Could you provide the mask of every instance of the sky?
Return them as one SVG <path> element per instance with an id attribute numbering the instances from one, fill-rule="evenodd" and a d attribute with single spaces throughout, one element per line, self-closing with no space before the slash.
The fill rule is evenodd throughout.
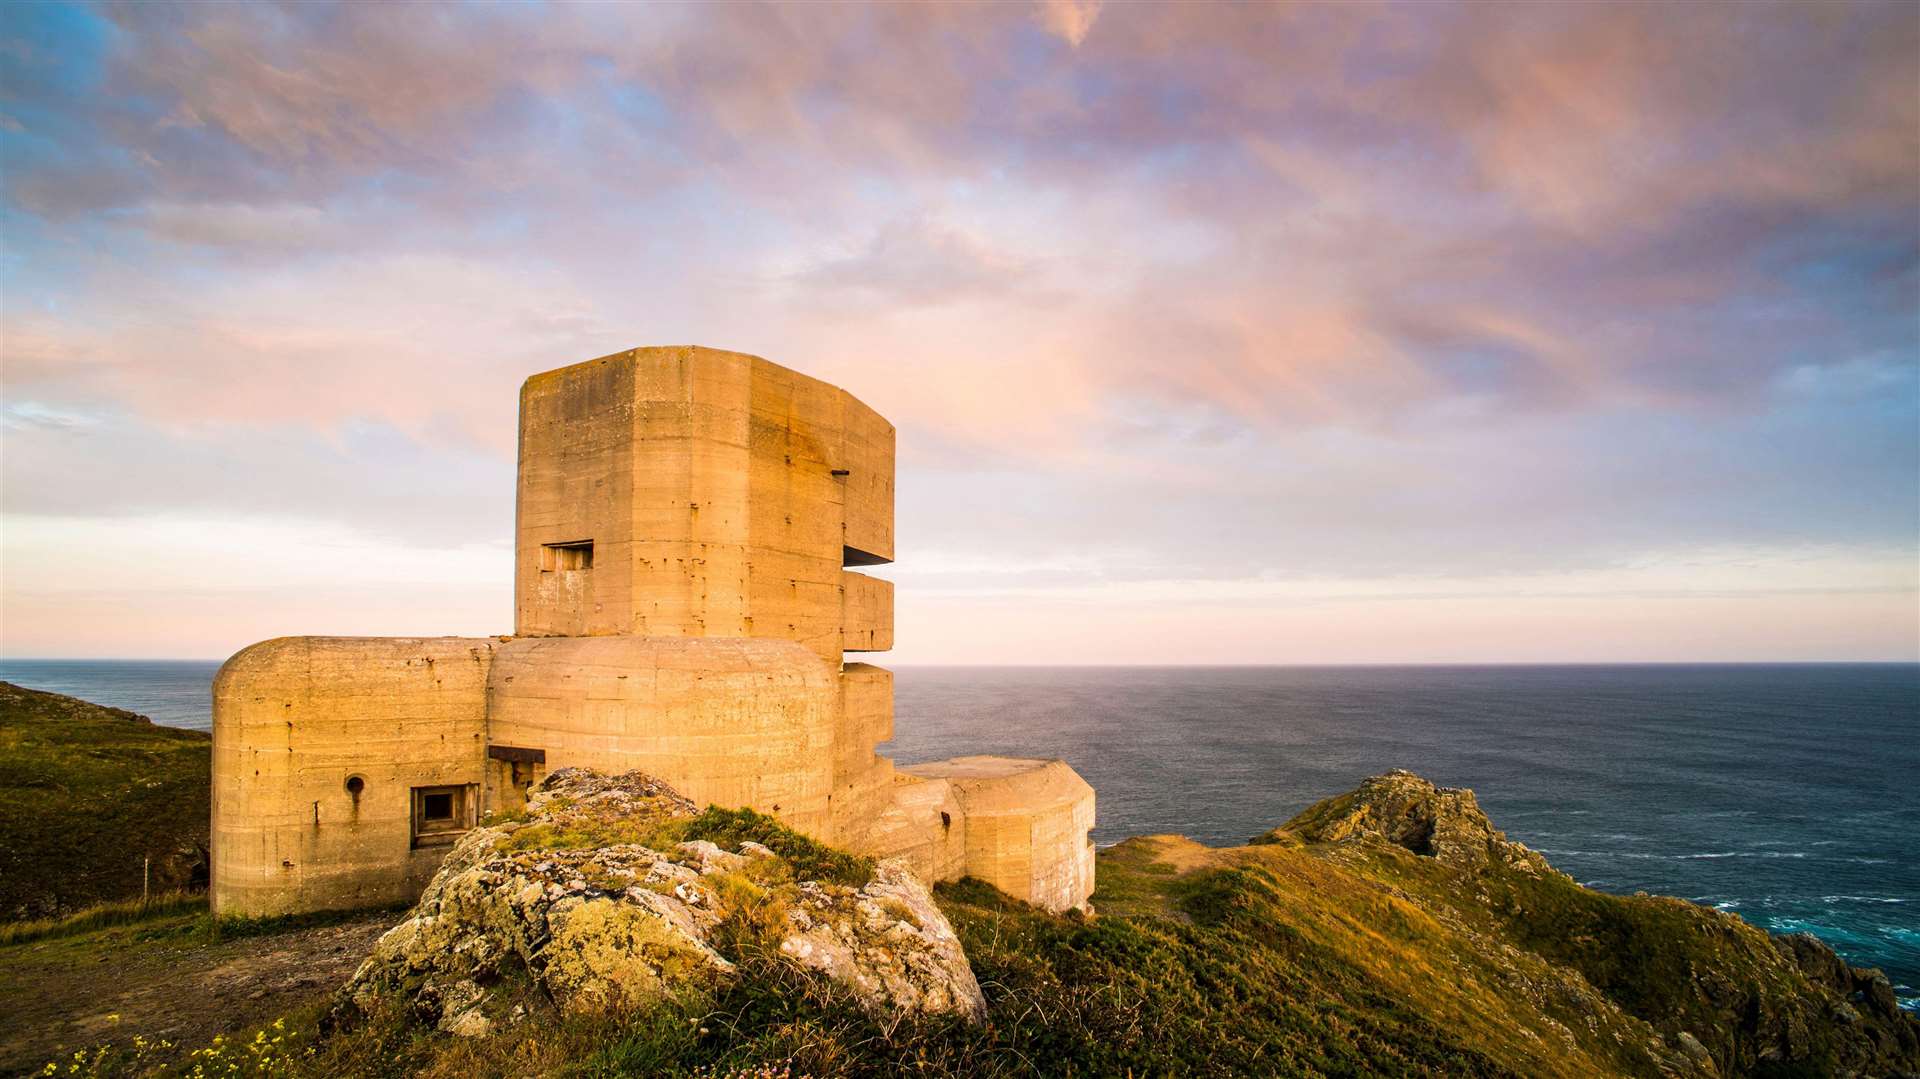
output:
<path id="1" fill-rule="evenodd" d="M 0 656 L 222 657 L 255 640 L 288 634 L 475 635 L 510 632 L 516 389 L 525 375 L 641 344 L 700 344 L 749 352 L 846 387 L 899 428 L 895 649 L 887 663 L 1287 663 L 1920 660 L 1920 9 L 1910 4 L 1105 4 L 0 5 Z"/>

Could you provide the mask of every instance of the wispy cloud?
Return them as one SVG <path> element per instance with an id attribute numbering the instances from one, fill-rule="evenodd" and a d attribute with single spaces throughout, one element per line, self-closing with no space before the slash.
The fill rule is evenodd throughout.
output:
<path id="1" fill-rule="evenodd" d="M 511 464 L 513 385 L 526 373 L 639 343 L 695 341 L 753 351 L 847 385 L 901 426 L 902 550 L 934 534 L 1007 565 L 1123 548 L 1114 579 L 1237 579 L 1286 564 L 1327 572 L 1482 574 L 1489 559 L 1561 571 L 1695 545 L 1920 542 L 1920 223 L 1920 22 L 1909 5 L 1120 5 L 1054 0 L 1019 5 L 17 5 L 0 9 L 1 371 L 6 396 L 10 514 L 151 513 L 159 490 L 209 513 L 287 513 L 253 468 L 222 469 L 221 456 L 281 461 L 324 491 L 315 515 L 364 528 L 343 478 L 372 462 L 366 431 L 410 448 L 394 490 Z M 55 459 L 82 463 L 92 504 L 39 478 Z M 452 530 L 402 512 L 387 534 L 443 545 Z M 232 476 L 220 498 L 160 478 L 168 471 Z M 510 495 L 486 511 L 443 519 L 483 529 Z"/>

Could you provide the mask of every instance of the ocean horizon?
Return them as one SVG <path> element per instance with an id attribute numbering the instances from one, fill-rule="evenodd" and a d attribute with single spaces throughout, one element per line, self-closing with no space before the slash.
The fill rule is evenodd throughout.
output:
<path id="1" fill-rule="evenodd" d="M 1104 846 L 1133 835 L 1178 832 L 1213 845 L 1238 844 L 1374 774 L 1405 767 L 1443 785 L 1473 788 L 1494 823 L 1591 888 L 1672 895 L 1735 913 L 1773 932 L 1812 931 L 1853 964 L 1885 969 L 1906 1007 L 1920 1007 L 1920 765 L 1920 664 L 1901 663 L 1292 666 L 896 666 L 896 738 L 880 750 L 904 764 L 970 752 L 1062 757 L 1099 792 L 1095 841 Z M 204 730 L 211 726 L 210 685 L 219 660 L 36 660 L 0 659 L 0 679 L 146 714 L 161 724 Z"/>

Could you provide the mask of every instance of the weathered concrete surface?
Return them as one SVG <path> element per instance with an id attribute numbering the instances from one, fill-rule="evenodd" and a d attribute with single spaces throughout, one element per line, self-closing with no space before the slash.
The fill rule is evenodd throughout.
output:
<path id="1" fill-rule="evenodd" d="M 892 560 L 894 428 L 846 392 L 755 357 L 694 346 L 630 350 L 531 377 L 522 389 L 516 571 L 516 631 L 520 636 L 611 635 L 784 638 L 801 642 L 833 662 L 841 658 L 844 603 L 853 615 L 857 648 L 884 649 L 891 636 L 891 586 L 858 579 L 849 605 L 841 566 Z M 590 542 L 592 568 L 565 568 L 551 546 Z"/>
<path id="2" fill-rule="evenodd" d="M 946 780 L 924 778 L 906 773 L 887 761 L 890 778 L 879 813 L 868 821 L 853 848 L 876 856 L 903 859 L 927 880 L 954 881 L 969 873 L 965 840 L 967 821 L 965 811 Z"/>
<path id="3" fill-rule="evenodd" d="M 835 675 L 823 660 L 794 641 L 751 638 L 578 637 L 517 639 L 499 646 L 487 690 L 490 739 L 497 744 L 539 747 L 546 753 L 545 770 L 576 766 L 616 773 L 642 767 L 703 805 L 751 806 L 813 836 L 830 837 L 832 829 L 833 748 L 838 692 Z"/>
<path id="4" fill-rule="evenodd" d="M 429 785 L 478 785 L 486 752 L 486 680 L 498 642 L 488 638 L 314 638 L 279 638 L 251 646 L 227 661 L 214 680 L 210 901 L 215 913 L 253 915 L 392 904 L 412 899 L 435 871 L 446 847 L 411 847 L 411 788 Z"/>
<path id="5" fill-rule="evenodd" d="M 1062 761 L 986 756 L 972 756 L 900 767 L 900 771 L 924 779 L 948 783 L 965 816 L 965 873 L 988 881 L 1009 894 L 1047 908 L 1061 910 L 1083 906 L 1094 889 L 1094 851 L 1088 835 L 1095 822 L 1095 797 L 1092 788 Z"/>

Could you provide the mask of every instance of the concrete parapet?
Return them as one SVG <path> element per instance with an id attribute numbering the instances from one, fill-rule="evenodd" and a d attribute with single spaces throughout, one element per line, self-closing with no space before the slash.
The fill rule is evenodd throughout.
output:
<path id="1" fill-rule="evenodd" d="M 862 663 L 847 663 L 840 672 L 841 700 L 834 740 L 834 823 L 831 840 L 844 846 L 857 846 L 887 805 L 893 775 L 892 762 L 875 754 L 876 744 L 892 739 L 893 692 L 892 671 Z"/>
<path id="2" fill-rule="evenodd" d="M 1094 851 L 1088 835 L 1095 822 L 1095 791 L 1064 761 L 986 756 L 968 756 L 897 768 L 904 775 L 948 783 L 964 814 L 965 874 L 988 881 L 1013 896 L 1056 911 L 1083 906 L 1094 889 Z"/>
<path id="3" fill-rule="evenodd" d="M 843 586 L 841 623 L 843 632 L 842 647 L 844 651 L 855 652 L 888 651 L 893 647 L 893 585 L 891 581 L 844 570 L 841 575 Z"/>

